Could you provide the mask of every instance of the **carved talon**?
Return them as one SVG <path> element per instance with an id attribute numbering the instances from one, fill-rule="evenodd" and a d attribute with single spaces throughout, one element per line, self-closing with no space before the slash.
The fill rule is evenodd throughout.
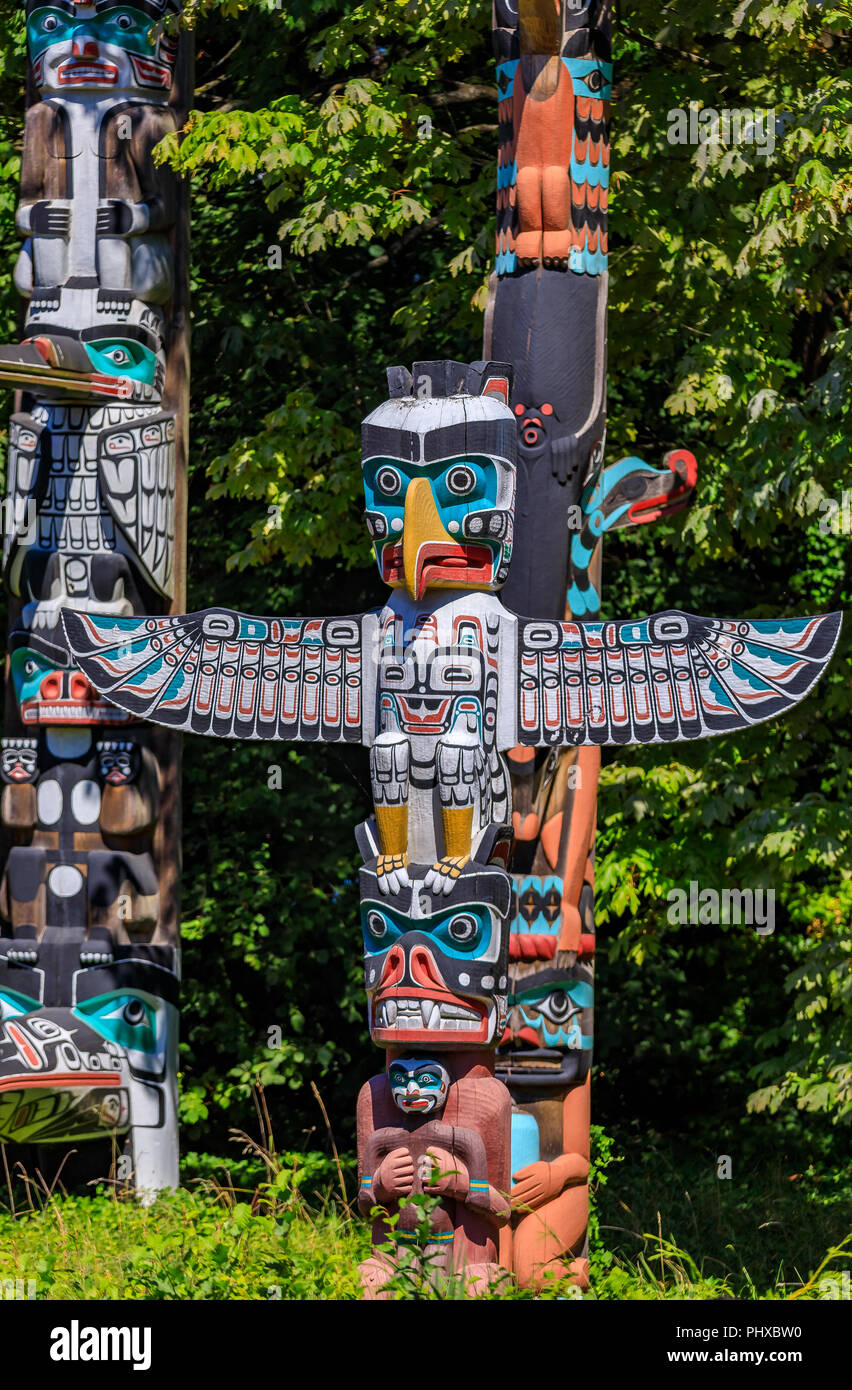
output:
<path id="1" fill-rule="evenodd" d="M 377 859 L 376 873 L 379 889 L 385 895 L 398 894 L 406 887 L 410 887 L 410 880 L 408 872 L 408 856 L 404 854 L 380 854 Z"/>
<path id="2" fill-rule="evenodd" d="M 444 856 L 434 864 L 425 877 L 424 885 L 427 890 L 437 893 L 449 894 L 454 884 L 460 876 L 465 866 L 470 862 L 471 858 L 469 854 L 451 856 Z"/>

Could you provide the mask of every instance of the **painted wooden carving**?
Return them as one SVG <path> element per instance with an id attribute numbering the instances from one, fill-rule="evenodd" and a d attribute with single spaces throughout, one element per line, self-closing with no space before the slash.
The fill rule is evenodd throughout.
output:
<path id="1" fill-rule="evenodd" d="M 114 617 L 167 611 L 182 586 L 182 481 L 185 456 L 186 362 L 186 224 L 184 202 L 169 171 L 153 165 L 153 149 L 177 125 L 189 93 L 189 51 L 162 24 L 180 11 L 174 0 L 27 3 L 27 39 L 33 99 L 27 112 L 17 226 L 23 241 L 14 279 L 27 304 L 23 342 L 0 348 L 0 381 L 20 392 L 10 425 L 4 577 L 11 596 L 9 695 L 0 763 L 0 814 L 9 850 L 0 890 L 0 1140 L 29 1145 L 105 1139 L 126 1155 L 117 1172 L 147 1191 L 177 1183 L 176 1073 L 178 978 L 178 745 L 175 736 L 149 729 L 99 695 L 70 656 L 60 610 Z"/>
<path id="2" fill-rule="evenodd" d="M 497 180 L 497 260 L 491 298 L 486 317 L 485 353 L 510 361 L 514 368 L 513 408 L 518 420 L 518 493 L 515 524 L 516 551 L 538 556 L 535 567 L 514 564 L 504 594 L 506 604 L 517 613 L 562 617 L 572 529 L 585 485 L 603 457 L 605 394 L 609 148 L 608 127 L 612 71 L 609 0 L 588 0 L 576 7 L 563 0 L 494 0 L 493 33 L 497 69 L 499 137 Z"/>
<path id="3" fill-rule="evenodd" d="M 581 1259 L 581 1210 L 588 1160 L 587 1091 L 591 981 L 581 912 L 567 912 L 531 869 L 529 893 L 516 894 L 515 922 L 526 913 L 535 950 L 512 948 L 512 884 L 506 871 L 511 806 L 507 751 L 566 748 L 573 765 L 595 766 L 601 744 L 698 738 L 737 729 L 782 712 L 804 696 L 829 660 L 839 625 L 838 616 L 742 624 L 669 611 L 646 619 L 588 623 L 517 617 L 500 599 L 513 548 L 517 415 L 508 407 L 512 370 L 503 362 L 438 362 L 389 369 L 390 396 L 363 424 L 363 468 L 367 521 L 388 599 L 379 610 L 336 618 L 253 617 L 218 608 L 181 617 L 116 615 L 65 609 L 62 620 L 77 667 L 101 696 L 133 717 L 196 733 L 246 739 L 356 741 L 370 748 L 374 815 L 358 832 L 364 969 L 371 1034 L 386 1053 L 386 1070 L 362 1090 L 358 1120 L 362 1211 L 383 1207 L 374 1231 L 377 1248 L 386 1244 L 389 1217 L 405 1245 L 420 1236 L 406 1201 L 439 1175 L 438 1202 L 417 1259 L 430 1270 L 462 1272 L 475 1293 L 508 1265 L 510 1094 L 493 1072 L 496 1043 L 534 1040 L 535 1064 L 559 1081 L 559 1122 L 550 1112 L 551 1091 L 530 1090 L 524 1112 L 538 1123 L 539 1145 L 518 1180 L 525 1207 L 553 1201 L 559 1251 Z M 366 1296 L 381 1297 L 399 1262 L 381 1247 L 362 1270 Z M 568 825 L 571 892 L 582 899 L 590 845 Z M 537 1250 L 543 1222 L 514 1231 L 517 1250 Z"/>
<path id="4" fill-rule="evenodd" d="M 486 352 L 512 360 L 516 368 L 512 404 L 519 425 L 517 518 L 512 573 L 503 596 L 512 608 L 560 620 L 599 618 L 601 538 L 610 529 L 651 520 L 687 504 L 695 483 L 695 461 L 684 450 L 669 456 L 662 471 L 630 458 L 604 469 L 607 270 L 608 125 L 611 69 L 609 0 L 493 0 L 493 32 L 499 107 L 496 262 L 485 326 Z M 594 845 L 599 749 L 583 746 L 567 752 L 551 746 L 542 719 L 540 752 L 525 744 L 508 751 L 513 807 L 512 875 L 514 884 L 510 962 L 512 1009 L 496 1067 L 513 1097 L 513 1232 L 503 1232 L 503 1259 L 526 1285 L 551 1273 L 585 1284 L 588 1136 L 588 1071 L 591 1061 L 594 946 Z"/>
<path id="5" fill-rule="evenodd" d="M 366 1298 L 378 1298 L 401 1265 L 384 1247 L 393 1246 L 414 1252 L 417 1273 L 440 1290 L 442 1278 L 460 1271 L 472 1296 L 507 1276 L 498 1259 L 500 1230 L 509 1221 L 510 1209 L 506 1194 L 509 1179 L 508 1142 L 510 1099 L 505 1087 L 494 1078 L 485 1058 L 461 1052 L 439 1060 L 422 1053 L 412 1056 L 389 1054 L 388 1070 L 363 1086 L 358 1102 L 359 1210 L 373 1222 L 374 1254 L 359 1268 Z M 417 1228 L 421 1213 L 416 1204 L 402 1200 L 425 1192 L 442 1200 L 424 1215 L 430 1230 L 424 1240 Z"/>

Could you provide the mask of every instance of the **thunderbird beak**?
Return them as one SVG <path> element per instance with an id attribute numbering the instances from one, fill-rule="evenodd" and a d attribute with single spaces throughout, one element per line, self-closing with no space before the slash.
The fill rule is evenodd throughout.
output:
<path id="1" fill-rule="evenodd" d="M 435 504 L 430 483 L 423 477 L 410 482 L 406 492 L 403 525 L 403 565 L 405 586 L 411 598 L 417 600 L 422 598 L 427 588 L 426 563 L 434 560 L 439 552 L 449 556 L 458 555 L 462 549 L 444 527 Z"/>

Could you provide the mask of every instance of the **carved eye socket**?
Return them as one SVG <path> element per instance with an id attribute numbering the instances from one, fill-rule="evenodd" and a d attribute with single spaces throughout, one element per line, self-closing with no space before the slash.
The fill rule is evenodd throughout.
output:
<path id="1" fill-rule="evenodd" d="M 126 14 L 120 14 L 117 18 L 116 22 L 119 29 L 128 30 L 132 28 L 134 23 L 132 17 Z"/>
<path id="2" fill-rule="evenodd" d="M 398 471 L 390 467 L 382 467 L 378 472 L 376 478 L 376 488 L 387 496 L 397 496 L 401 490 L 402 484 L 401 476 Z"/>
<path id="3" fill-rule="evenodd" d="M 478 924 L 475 918 L 469 914 L 457 914 L 448 925 L 448 931 L 453 940 L 461 944 L 469 943 L 478 932 Z"/>
<path id="4" fill-rule="evenodd" d="M 387 924 L 382 914 L 376 911 L 371 911 L 368 915 L 367 922 L 368 928 L 371 934 L 377 939 L 381 939 L 386 935 L 387 929 Z"/>
<path id="5" fill-rule="evenodd" d="M 537 1004 L 538 1011 L 543 1014 L 551 1021 L 558 1024 L 566 1022 L 577 1011 L 569 994 L 563 990 L 554 990 Z"/>
<path id="6" fill-rule="evenodd" d="M 587 84 L 592 91 L 600 91 L 604 85 L 603 76 L 599 69 L 594 69 L 587 75 L 586 80 Z"/>
<path id="7" fill-rule="evenodd" d="M 42 29 L 47 32 L 51 32 L 55 30 L 59 27 L 59 21 L 57 17 L 53 15 L 47 15 L 42 22 Z"/>
<path id="8" fill-rule="evenodd" d="M 25 662 L 24 667 L 24 672 L 26 676 L 32 676 L 38 669 L 37 663 L 31 659 Z"/>
<path id="9" fill-rule="evenodd" d="M 132 999 L 126 1004 L 122 1012 L 124 1020 L 129 1024 L 136 1026 L 143 1022 L 145 1018 L 145 1009 L 141 1002 L 137 999 Z"/>
<path id="10" fill-rule="evenodd" d="M 463 496 L 472 492 L 476 485 L 476 475 L 473 469 L 465 465 L 458 465 L 451 468 L 446 477 L 446 483 L 449 491 L 458 496 Z"/>

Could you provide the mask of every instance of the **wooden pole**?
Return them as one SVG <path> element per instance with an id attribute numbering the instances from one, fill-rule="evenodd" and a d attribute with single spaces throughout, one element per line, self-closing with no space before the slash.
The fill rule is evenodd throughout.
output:
<path id="1" fill-rule="evenodd" d="M 695 482 L 695 460 L 685 450 L 671 453 L 660 470 L 631 458 L 604 469 L 606 389 L 607 227 L 609 168 L 609 101 L 612 81 L 610 0 L 573 4 L 564 0 L 494 0 L 493 32 L 498 88 L 497 254 L 485 324 L 485 355 L 505 359 L 515 367 L 512 404 L 518 425 L 518 485 L 513 556 L 503 601 L 517 613 L 590 621 L 600 616 L 601 539 L 605 531 L 654 519 L 686 504 Z M 588 1281 L 587 1248 L 590 1065 L 592 1060 L 594 963 L 594 843 L 600 747 L 540 750 L 520 746 L 510 752 L 514 838 L 510 865 L 515 886 L 510 954 L 511 993 L 509 1026 L 496 1066 L 512 1095 L 513 1226 L 504 1233 L 501 1255 L 524 1286 L 539 1284 L 545 1273 L 567 1275 L 583 1287 Z"/>
<path id="2" fill-rule="evenodd" d="M 112 1154 L 114 1175 L 147 1193 L 178 1184 L 177 1067 L 180 842 L 180 735 L 144 726 L 99 696 L 73 661 L 62 630 L 61 608 L 118 618 L 185 608 L 186 464 L 188 440 L 188 203 L 186 189 L 152 159 L 155 146 L 183 123 L 192 92 L 192 44 L 176 31 L 179 0 L 136 0 L 131 10 L 98 8 L 86 0 L 58 12 L 27 0 L 28 101 L 17 224 L 22 242 L 14 279 L 26 303 L 22 339 L 0 349 L 0 382 L 18 388 L 11 424 L 3 576 L 12 596 L 0 813 L 8 851 L 0 892 L 0 990 L 4 1021 L 0 1038 L 0 1137 L 46 1170 L 77 1148 L 71 1176 L 100 1176 Z"/>

